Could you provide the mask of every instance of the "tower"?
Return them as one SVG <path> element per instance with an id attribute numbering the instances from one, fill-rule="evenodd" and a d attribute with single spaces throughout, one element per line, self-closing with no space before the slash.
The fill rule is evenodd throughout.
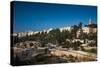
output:
<path id="1" fill-rule="evenodd" d="M 89 19 L 89 25 L 93 24 L 91 19 Z"/>
<path id="2" fill-rule="evenodd" d="M 89 33 L 93 32 L 93 24 L 91 19 L 89 19 L 89 25 L 88 23 Z"/>

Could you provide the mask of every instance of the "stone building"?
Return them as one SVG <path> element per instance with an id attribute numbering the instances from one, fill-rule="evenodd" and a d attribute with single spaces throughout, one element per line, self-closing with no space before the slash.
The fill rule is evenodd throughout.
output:
<path id="1" fill-rule="evenodd" d="M 87 25 L 85 26 L 87 27 L 83 27 L 81 32 L 80 28 L 77 32 L 77 38 L 81 35 L 83 34 L 81 33 L 88 33 L 86 34 L 91 33 L 96 33 L 97 31 L 97 25 L 93 23 L 91 19 L 90 19 Z"/>

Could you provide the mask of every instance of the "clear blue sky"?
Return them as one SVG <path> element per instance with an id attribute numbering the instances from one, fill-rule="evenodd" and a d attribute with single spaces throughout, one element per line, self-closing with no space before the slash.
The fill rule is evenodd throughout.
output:
<path id="1" fill-rule="evenodd" d="M 94 23 L 97 23 L 97 7 L 95 6 L 87 6 L 73 5 L 63 4 L 65 5 L 59 4 L 53 4 L 41 3 L 21 2 L 15 1 L 17 2 L 12 2 L 14 3 L 13 8 L 14 8 L 13 11 L 13 15 L 14 19 L 13 20 L 14 32 L 22 32 L 31 31 L 29 30 L 34 31 L 39 31 L 44 29 L 53 28 L 58 28 L 67 26 L 71 26 L 75 24 L 77 24 L 81 21 L 83 24 L 87 24 L 89 19 L 91 18 Z"/>

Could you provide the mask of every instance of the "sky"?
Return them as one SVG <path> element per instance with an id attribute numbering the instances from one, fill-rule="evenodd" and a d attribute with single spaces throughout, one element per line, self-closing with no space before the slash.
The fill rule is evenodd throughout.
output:
<path id="1" fill-rule="evenodd" d="M 16 1 L 14 2 L 13 3 L 13 10 L 12 8 L 13 14 L 12 12 L 13 16 L 13 31 L 16 32 L 21 32 L 36 31 L 40 31 L 45 29 L 54 28 L 58 28 L 70 26 L 79 24 L 80 21 L 81 23 L 82 21 L 83 25 L 88 24 L 89 19 L 91 19 L 93 23 L 97 23 L 97 7 L 95 6 L 85 6 L 79 5 L 59 4 L 52 4 L 44 3 L 28 2 L 20 2 Z"/>

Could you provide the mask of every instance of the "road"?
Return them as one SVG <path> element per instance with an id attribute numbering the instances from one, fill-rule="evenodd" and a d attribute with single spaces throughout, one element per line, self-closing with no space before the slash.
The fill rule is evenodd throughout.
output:
<path id="1" fill-rule="evenodd" d="M 89 53 L 82 51 L 68 50 L 67 51 L 54 49 L 52 50 L 50 50 L 51 55 L 52 55 L 65 59 L 74 58 L 75 60 L 82 61 L 92 61 L 96 60 L 97 56 L 96 58 L 96 54 Z"/>

